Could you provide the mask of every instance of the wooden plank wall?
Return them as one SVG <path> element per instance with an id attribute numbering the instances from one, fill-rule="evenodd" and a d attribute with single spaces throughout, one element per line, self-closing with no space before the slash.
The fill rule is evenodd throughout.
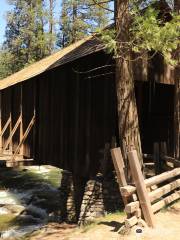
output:
<path id="1" fill-rule="evenodd" d="M 87 74 L 77 74 L 72 71 L 72 65 L 68 65 L 67 68 L 59 68 L 41 76 L 39 80 L 39 103 L 37 112 L 39 124 L 38 127 L 39 132 L 38 145 L 38 159 L 44 163 L 60 166 L 73 172 L 85 176 L 96 174 L 100 166 L 100 161 L 103 157 L 104 144 L 108 142 L 110 143 L 112 138 L 116 133 L 117 124 L 116 122 L 115 87 L 114 78 L 110 77 L 104 77 L 87 79 Z"/>

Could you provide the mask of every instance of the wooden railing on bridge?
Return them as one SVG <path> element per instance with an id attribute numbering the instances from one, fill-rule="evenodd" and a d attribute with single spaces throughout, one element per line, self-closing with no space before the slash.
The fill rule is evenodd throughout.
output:
<path id="1" fill-rule="evenodd" d="M 31 130 L 34 125 L 35 121 L 35 112 L 27 128 L 23 134 L 23 122 L 22 113 L 21 113 L 13 128 L 12 127 L 12 122 L 11 115 L 8 119 L 3 128 L 0 129 L 0 154 L 3 159 L 3 160 L 7 160 L 14 161 L 17 159 L 23 159 L 23 145 L 29 134 Z M 18 130 L 19 128 L 19 141 L 18 145 L 14 151 L 12 151 L 12 147 L 11 144 L 12 146 L 13 137 Z M 9 127 L 9 135 L 7 139 L 4 143 L 4 145 L 2 140 L 4 135 L 8 129 Z M 7 152 L 8 149 L 11 149 L 8 153 L 7 155 Z"/>

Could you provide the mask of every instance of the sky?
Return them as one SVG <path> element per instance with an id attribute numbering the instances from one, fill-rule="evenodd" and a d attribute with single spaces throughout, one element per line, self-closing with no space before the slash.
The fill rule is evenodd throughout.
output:
<path id="1" fill-rule="evenodd" d="M 5 32 L 6 22 L 6 12 L 11 9 L 11 7 L 7 2 L 7 0 L 0 0 L 0 46 L 3 43 L 4 39 Z M 60 1 L 56 1 L 55 12 L 55 14 L 60 11 L 59 10 L 61 4 L 61 0 Z"/>
<path id="2" fill-rule="evenodd" d="M 6 12 L 12 8 L 7 2 L 9 1 L 7 0 L 0 0 L 0 45 L 1 45 L 4 39 L 5 32 L 6 22 Z M 56 1 L 55 9 L 54 14 L 55 12 L 55 17 L 58 12 L 59 14 L 59 10 L 61 5 L 61 0 L 57 0 L 59 1 Z"/>
<path id="3" fill-rule="evenodd" d="M 5 32 L 6 20 L 5 15 L 6 17 L 6 13 L 9 9 L 10 11 L 10 6 L 8 4 L 6 0 L 0 0 L 0 45 L 3 41 Z"/>

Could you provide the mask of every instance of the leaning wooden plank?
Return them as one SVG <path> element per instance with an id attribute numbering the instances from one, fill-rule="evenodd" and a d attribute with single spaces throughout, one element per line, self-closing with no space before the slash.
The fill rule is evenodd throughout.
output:
<path id="1" fill-rule="evenodd" d="M 126 186 L 127 184 L 127 183 L 124 172 L 124 168 L 125 168 L 123 159 L 122 154 L 120 148 L 113 148 L 115 149 L 111 149 L 111 154 L 113 161 L 115 169 L 117 175 L 118 181 L 120 184 L 120 186 Z"/>
<path id="2" fill-rule="evenodd" d="M 138 208 L 139 210 L 139 201 L 135 201 L 137 202 L 132 202 L 126 205 L 125 208 L 125 212 L 128 213 L 134 213 Z"/>
<path id="3" fill-rule="evenodd" d="M 153 205 L 152 206 L 153 211 L 154 213 L 158 211 L 162 208 L 166 206 L 174 201 L 178 200 L 179 198 L 180 200 L 180 191 L 176 191 L 178 192 L 173 193 L 167 197 L 162 200 L 158 202 Z"/>
<path id="4" fill-rule="evenodd" d="M 126 181 L 124 169 L 125 168 L 123 159 L 122 155 L 121 150 L 120 148 L 115 148 L 111 149 L 111 154 L 113 161 L 114 167 L 117 175 L 118 185 L 119 183 L 119 188 L 127 185 L 127 181 Z M 122 196 L 122 198 L 125 206 L 128 202 L 128 201 L 126 197 Z"/>
<path id="5" fill-rule="evenodd" d="M 155 190 L 150 193 L 149 192 L 149 196 L 151 201 L 152 202 L 158 199 L 164 195 L 179 187 L 180 187 L 180 179 L 179 179 L 177 180 L 176 180 L 168 184 L 164 185 L 164 186 L 159 188 Z"/>
<path id="6" fill-rule="evenodd" d="M 134 216 L 130 218 L 125 220 L 125 226 L 128 228 L 130 228 L 137 224 L 138 220 L 136 216 Z"/>
<path id="7" fill-rule="evenodd" d="M 146 187 L 144 180 L 143 174 L 142 173 L 140 164 L 136 150 L 135 150 L 128 152 L 128 157 L 131 171 L 132 177 L 135 183 L 138 196 L 139 200 L 143 213 L 145 220 L 147 223 L 149 227 L 155 227 L 155 220 L 151 205 L 150 201 Z"/>
<path id="8" fill-rule="evenodd" d="M 3 148 L 5 150 L 6 150 L 12 139 L 12 138 L 19 126 L 21 121 L 21 116 L 20 116 L 17 121 L 15 125 L 10 134 L 10 136 L 9 136 L 5 145 Z"/>
<path id="9" fill-rule="evenodd" d="M 126 197 L 130 196 L 136 191 L 136 187 L 129 185 L 122 187 L 120 189 L 122 195 Z"/>
<path id="10" fill-rule="evenodd" d="M 177 176 L 180 175 L 180 168 L 175 168 L 177 169 L 174 169 L 171 171 L 166 172 L 150 178 L 145 180 L 146 187 L 152 187 L 150 186 L 155 185 L 167 180 Z"/>

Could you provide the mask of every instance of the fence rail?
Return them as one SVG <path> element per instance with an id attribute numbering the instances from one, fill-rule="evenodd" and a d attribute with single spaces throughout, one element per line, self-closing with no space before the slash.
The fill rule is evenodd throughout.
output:
<path id="1" fill-rule="evenodd" d="M 139 220 L 143 217 L 145 221 L 149 227 L 155 227 L 156 224 L 154 214 L 161 209 L 174 201 L 180 199 L 180 162 L 176 159 L 164 155 L 162 160 L 173 163 L 174 169 L 157 175 L 149 178 L 148 179 L 144 179 L 138 157 L 137 152 L 134 150 L 127 153 L 128 158 L 129 162 L 131 177 L 132 175 L 133 184 L 121 185 L 120 183 L 120 190 L 122 197 L 127 200 L 124 203 L 125 207 L 125 211 L 127 215 L 125 222 L 126 227 L 131 227 L 137 224 Z M 117 164 L 118 159 L 113 153 L 116 152 L 117 157 L 120 152 L 122 163 L 122 157 L 120 148 L 110 150 L 113 157 L 113 162 L 116 163 L 115 169 L 120 175 L 124 168 L 124 163 L 122 168 L 121 167 L 121 163 Z M 121 168 L 120 172 L 117 168 Z M 150 158 L 150 155 L 146 157 Z"/>

